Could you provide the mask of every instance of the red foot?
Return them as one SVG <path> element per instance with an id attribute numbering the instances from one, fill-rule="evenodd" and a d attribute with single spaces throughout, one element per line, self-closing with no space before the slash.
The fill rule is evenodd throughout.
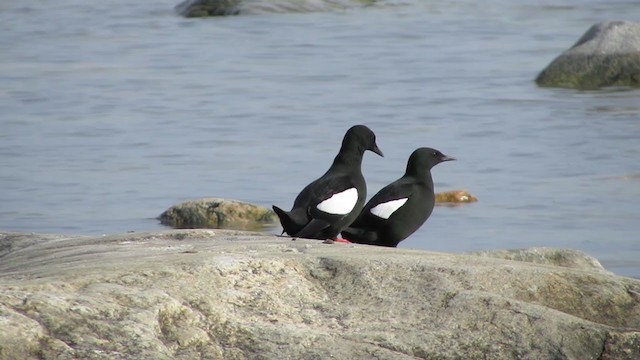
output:
<path id="1" fill-rule="evenodd" d="M 346 239 L 340 238 L 336 238 L 338 239 L 334 240 L 335 242 L 342 243 L 351 244 L 352 242 Z"/>

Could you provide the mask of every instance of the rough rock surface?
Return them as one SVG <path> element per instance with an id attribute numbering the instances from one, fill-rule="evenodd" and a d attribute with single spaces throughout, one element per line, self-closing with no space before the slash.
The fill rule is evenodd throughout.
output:
<path id="1" fill-rule="evenodd" d="M 191 200 L 171 207 L 162 213 L 158 218 L 162 224 L 177 228 L 219 228 L 238 229 L 257 230 L 262 229 L 266 226 L 271 226 L 277 221 L 277 217 L 273 211 L 261 206 L 240 201 L 217 198 L 205 198 L 203 199 Z"/>
<path id="2" fill-rule="evenodd" d="M 179 14 L 186 17 L 198 17 L 221 16 L 248 14 L 271 13 L 292 13 L 342 10 L 372 4 L 378 0 L 186 0 L 175 6 L 175 11 Z"/>
<path id="3" fill-rule="evenodd" d="M 563 53 L 558 57 L 540 73 L 536 79 L 537 84 L 543 86 L 560 87 L 582 89 L 596 89 L 604 87 L 617 86 L 640 87 L 640 23 L 627 21 L 608 21 L 593 25 L 578 41 L 575 45 Z"/>
<path id="4" fill-rule="evenodd" d="M 534 247 L 536 248 L 483 251 L 468 253 L 471 255 L 482 256 L 528 262 L 558 266 L 563 267 L 587 269 L 598 272 L 608 273 L 597 259 L 587 255 L 583 252 L 577 250 L 549 248 L 545 247 Z"/>
<path id="5" fill-rule="evenodd" d="M 462 359 L 640 359 L 640 280 L 615 276 L 576 261 L 567 267 L 469 255 L 458 255 L 362 245 L 323 244 L 319 241 L 283 238 L 256 233 L 218 230 L 175 230 L 163 232 L 93 237 L 70 237 L 8 233 L 0 234 L 0 359 Z"/>

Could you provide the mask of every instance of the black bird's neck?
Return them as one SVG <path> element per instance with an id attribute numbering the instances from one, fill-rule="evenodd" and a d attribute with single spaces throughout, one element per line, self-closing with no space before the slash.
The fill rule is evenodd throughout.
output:
<path id="1" fill-rule="evenodd" d="M 364 148 L 356 144 L 351 143 L 347 142 L 343 142 L 342 146 L 339 152 L 335 158 L 331 167 L 331 168 L 342 169 L 349 169 L 356 170 L 360 171 L 365 150 Z"/>
<path id="2" fill-rule="evenodd" d="M 434 189 L 433 181 L 430 169 L 422 164 L 418 164 L 408 163 L 404 177 L 411 177 L 422 183 L 426 184 L 429 188 Z"/>

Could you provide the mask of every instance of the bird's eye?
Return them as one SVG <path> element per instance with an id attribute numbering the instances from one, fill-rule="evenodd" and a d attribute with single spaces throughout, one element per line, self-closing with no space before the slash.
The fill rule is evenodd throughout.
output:
<path id="1" fill-rule="evenodd" d="M 434 156 L 438 156 L 440 154 L 436 151 L 434 152 L 433 153 Z"/>

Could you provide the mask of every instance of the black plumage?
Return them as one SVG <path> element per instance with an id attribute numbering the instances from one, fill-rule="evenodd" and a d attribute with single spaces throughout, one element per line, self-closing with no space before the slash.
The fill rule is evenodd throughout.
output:
<path id="1" fill-rule="evenodd" d="M 415 150 L 409 158 L 405 174 L 400 178 L 382 189 L 370 199 L 354 222 L 348 227 L 342 231 L 342 236 L 351 242 L 382 246 L 395 247 L 419 228 L 428 219 L 432 212 L 435 204 L 434 186 L 430 170 L 436 165 L 445 161 L 456 160 L 434 149 L 423 147 Z"/>
<path id="2" fill-rule="evenodd" d="M 350 224 L 358 215 L 362 209 L 366 198 L 366 184 L 361 169 L 362 160 L 365 151 L 370 150 L 383 157 L 383 155 L 376 143 L 375 134 L 367 127 L 363 125 L 357 125 L 352 127 L 346 132 L 340 149 L 331 166 L 325 174 L 305 187 L 295 199 L 292 210 L 287 212 L 273 205 L 273 209 L 279 218 L 285 233 L 291 236 L 321 239 L 335 239 L 342 229 Z"/>

